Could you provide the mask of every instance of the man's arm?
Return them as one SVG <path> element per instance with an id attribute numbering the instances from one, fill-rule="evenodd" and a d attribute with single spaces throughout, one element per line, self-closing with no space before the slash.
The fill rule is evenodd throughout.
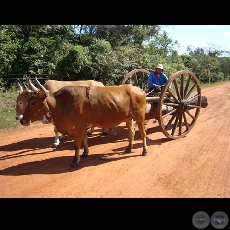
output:
<path id="1" fill-rule="evenodd" d="M 149 88 L 153 88 L 157 85 L 154 83 L 153 82 L 154 75 L 153 74 L 155 73 L 151 72 L 149 75 L 148 80 L 148 86 Z"/>

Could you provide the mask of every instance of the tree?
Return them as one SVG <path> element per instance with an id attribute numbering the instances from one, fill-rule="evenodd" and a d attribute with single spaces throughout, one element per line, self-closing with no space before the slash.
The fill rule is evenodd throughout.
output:
<path id="1" fill-rule="evenodd" d="M 223 72 L 224 80 L 229 79 L 230 79 L 230 57 L 220 57 L 219 59 L 220 63 L 220 67 L 222 74 Z"/>
<path id="2" fill-rule="evenodd" d="M 5 32 L 5 28 L 2 28 L 2 30 L 0 30 L 0 73 L 1 75 L 5 75 L 12 72 L 12 67 L 13 63 L 16 58 L 16 54 L 15 54 L 17 50 L 19 45 L 17 42 L 13 42 L 11 39 L 10 35 L 6 34 Z"/>

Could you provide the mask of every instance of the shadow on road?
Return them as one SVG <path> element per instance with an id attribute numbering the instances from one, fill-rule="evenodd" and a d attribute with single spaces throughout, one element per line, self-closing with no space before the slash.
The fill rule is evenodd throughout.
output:
<path id="1" fill-rule="evenodd" d="M 0 175 L 9 175 L 18 176 L 22 175 L 39 174 L 59 174 L 74 171 L 79 170 L 85 167 L 96 166 L 106 163 L 107 163 L 112 160 L 115 161 L 115 160 L 119 160 L 131 157 L 137 157 L 136 155 L 121 153 L 116 153 L 117 157 L 119 154 L 119 157 L 113 158 L 112 157 L 108 160 L 107 160 L 109 155 L 113 156 L 115 154 L 113 153 L 110 153 L 106 154 L 102 154 L 90 155 L 81 159 L 80 164 L 78 167 L 74 168 L 70 167 L 73 160 L 73 156 L 66 156 L 56 157 L 48 159 L 45 159 L 41 161 L 25 162 L 25 163 L 10 167 L 6 168 L 7 169 L 0 170 Z"/>
<path id="2" fill-rule="evenodd" d="M 42 174 L 57 174 L 79 170 L 85 167 L 96 166 L 110 162 L 132 157 L 142 157 L 142 143 L 138 129 L 137 127 L 136 130 L 133 146 L 133 150 L 137 149 L 141 149 L 140 153 L 125 153 L 125 150 L 128 144 L 128 132 L 125 126 L 117 126 L 111 131 L 109 135 L 102 136 L 101 132 L 97 132 L 88 138 L 89 150 L 91 146 L 120 142 L 124 142 L 124 146 L 112 149 L 112 152 L 104 154 L 90 154 L 86 157 L 81 157 L 80 165 L 72 169 L 71 164 L 73 160 L 74 152 L 73 140 L 67 137 L 63 142 L 62 141 L 56 150 L 51 147 L 54 140 L 54 137 L 43 138 L 45 137 L 37 138 L 33 138 L 10 144 L 4 146 L 0 146 L 0 152 L 6 152 L 6 154 L 0 154 L 0 161 L 17 158 L 18 157 L 33 156 L 43 154 L 48 154 L 55 151 L 60 155 L 62 151 L 69 150 L 73 151 L 73 156 L 58 156 L 38 161 L 27 162 L 1 170 L 0 171 L 0 175 L 13 175 L 17 176 L 19 175 Z M 148 139 L 148 134 L 160 131 L 159 127 L 154 127 L 147 130 L 147 145 L 159 145 L 171 140 L 167 138 L 162 138 L 154 140 Z M 37 149 L 41 151 L 36 152 Z"/>

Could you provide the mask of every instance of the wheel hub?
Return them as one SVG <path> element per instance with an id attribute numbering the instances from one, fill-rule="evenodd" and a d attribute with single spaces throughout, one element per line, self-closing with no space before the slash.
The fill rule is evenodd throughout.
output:
<path id="1" fill-rule="evenodd" d="M 179 111 L 181 112 L 185 112 L 189 110 L 189 102 L 186 100 L 182 100 L 179 105 Z"/>

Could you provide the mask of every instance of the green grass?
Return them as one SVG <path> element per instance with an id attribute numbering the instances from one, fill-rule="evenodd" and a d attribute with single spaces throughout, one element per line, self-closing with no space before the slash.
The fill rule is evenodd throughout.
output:
<path id="1" fill-rule="evenodd" d="M 16 111 L 15 113 L 16 107 L 16 99 L 18 95 L 18 92 L 16 91 L 12 91 L 4 92 L 0 91 L 0 118 L 1 116 L 0 123 L 0 131 L 3 131 L 8 129 L 15 128 L 19 126 L 21 126 L 20 122 L 15 119 L 15 117 Z"/>
<path id="2" fill-rule="evenodd" d="M 216 82 L 217 83 L 205 84 L 201 84 L 201 89 L 209 88 L 209 87 L 222 85 L 228 83 L 230 83 L 229 79 L 228 81 Z"/>
<path id="3" fill-rule="evenodd" d="M 15 90 L 11 90 L 13 91 L 4 92 L 0 91 L 0 131 L 6 131 L 10 129 L 14 129 L 22 125 L 20 123 L 19 121 L 15 119 L 16 109 L 16 99 L 18 95 L 18 92 Z M 210 84 L 201 84 L 201 89 L 220 85 L 225 84 L 230 82 L 230 81 L 224 81 L 222 82 L 218 82 Z"/>

